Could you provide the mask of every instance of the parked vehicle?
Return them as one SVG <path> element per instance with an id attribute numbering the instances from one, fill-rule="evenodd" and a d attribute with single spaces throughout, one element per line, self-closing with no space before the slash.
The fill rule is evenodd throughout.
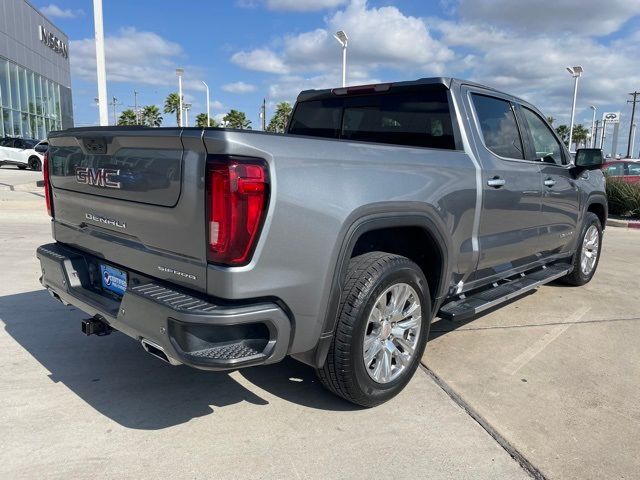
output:
<path id="1" fill-rule="evenodd" d="M 608 176 L 629 184 L 635 184 L 640 183 L 640 160 L 629 159 L 627 160 L 613 160 L 607 161 L 603 164 L 602 169 L 605 173 Z"/>
<path id="2" fill-rule="evenodd" d="M 81 128 L 52 133 L 45 168 L 46 199 L 56 242 L 42 246 L 36 251 L 42 266 L 41 282 L 56 299 L 86 311 L 91 318 L 82 323 L 85 334 L 107 333 L 114 328 L 139 341 L 147 352 L 170 363 L 212 370 L 232 369 L 277 362 L 289 355 L 315 368 L 324 387 L 358 405 L 373 406 L 392 398 L 405 386 L 420 363 L 433 316 L 462 321 L 554 279 L 578 286 L 590 282 L 598 265 L 607 213 L 601 150 L 577 150 L 575 163 L 544 117 L 532 104 L 478 84 L 445 77 L 418 81 L 301 92 L 285 134 L 223 129 L 116 127 Z"/>
<path id="3" fill-rule="evenodd" d="M 35 150 L 36 145 L 40 142 L 36 140 L 8 137 L 0 139 L 0 166 L 5 164 L 18 166 L 18 168 L 23 169 L 29 168 L 33 170 L 42 170 L 43 155 Z"/>
<path id="4" fill-rule="evenodd" d="M 44 140 L 42 141 L 41 141 L 35 145 L 34 150 L 42 155 L 48 150 L 48 146 L 49 146 L 48 140 Z"/>

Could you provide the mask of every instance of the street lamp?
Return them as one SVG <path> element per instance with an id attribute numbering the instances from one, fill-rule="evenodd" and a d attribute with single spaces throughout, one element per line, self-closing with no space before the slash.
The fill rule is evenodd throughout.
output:
<path id="1" fill-rule="evenodd" d="M 178 127 L 182 127 L 182 115 L 183 111 L 182 96 L 182 77 L 184 73 L 184 69 L 182 68 L 177 68 L 176 71 L 176 75 L 178 76 L 179 96 L 179 104 Z"/>
<path id="2" fill-rule="evenodd" d="M 595 148 L 595 128 L 596 110 L 597 110 L 595 106 L 591 105 L 590 108 L 592 109 L 593 113 L 592 123 L 591 136 L 591 148 Z"/>
<path id="3" fill-rule="evenodd" d="M 581 66 L 575 66 L 573 67 L 566 67 L 567 71 L 573 76 L 574 80 L 574 90 L 572 107 L 571 116 L 569 136 L 569 150 L 571 150 L 574 121 L 576 101 L 577 96 L 578 80 L 584 70 Z"/>
<path id="4" fill-rule="evenodd" d="M 209 102 L 210 104 L 209 88 L 206 82 L 202 81 L 202 82 L 206 89 L 206 104 L 207 122 L 206 127 L 210 127 L 210 111 Z"/>
<path id="5" fill-rule="evenodd" d="M 348 40 L 348 36 L 344 31 L 340 30 L 334 36 L 338 42 L 342 47 L 343 58 L 342 59 L 342 86 L 345 87 L 346 85 L 346 57 Z"/>
<path id="6" fill-rule="evenodd" d="M 192 106 L 193 105 L 189 103 L 185 103 L 184 105 L 185 117 L 185 127 L 189 127 L 189 120 L 188 113 Z"/>

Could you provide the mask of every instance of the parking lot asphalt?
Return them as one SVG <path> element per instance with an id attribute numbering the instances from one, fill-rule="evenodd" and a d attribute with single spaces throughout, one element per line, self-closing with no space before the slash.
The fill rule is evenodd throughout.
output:
<path id="1" fill-rule="evenodd" d="M 522 454 L 546 477 L 561 479 L 625 479 L 640 478 L 640 313 L 640 231 L 607 227 L 599 267 L 593 281 L 583 287 L 570 287 L 554 283 L 469 323 L 459 324 L 439 320 L 432 325 L 431 336 L 423 362 L 468 407 Z"/>
<path id="2" fill-rule="evenodd" d="M 214 373 L 167 365 L 145 353 L 137 342 L 118 333 L 103 337 L 84 337 L 79 330 L 84 313 L 53 301 L 38 283 L 39 267 L 34 253 L 37 246 L 52 240 L 41 191 L 32 186 L 41 174 L 2 167 L 0 176 L 0 354 L 0 479 L 64 478 L 135 478 L 215 479 L 222 478 L 354 478 L 509 479 L 530 478 L 527 472 L 467 412 L 451 399 L 425 371 L 419 370 L 402 395 L 375 409 L 358 409 L 322 390 L 311 369 L 290 359 L 277 365 L 224 373 Z"/>

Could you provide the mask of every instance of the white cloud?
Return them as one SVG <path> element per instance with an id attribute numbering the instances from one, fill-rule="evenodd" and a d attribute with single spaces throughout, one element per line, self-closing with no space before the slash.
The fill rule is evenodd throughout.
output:
<path id="1" fill-rule="evenodd" d="M 236 53 L 231 57 L 231 61 L 236 64 L 247 69 L 271 73 L 287 73 L 288 69 L 285 65 L 282 58 L 279 57 L 276 53 L 271 50 L 265 49 L 256 49 L 249 52 L 241 51 Z"/>
<path id="2" fill-rule="evenodd" d="M 139 31 L 133 28 L 124 28 L 115 35 L 107 36 L 105 42 L 107 81 L 112 82 L 128 82 L 138 85 L 175 86 L 177 82 L 175 72 L 178 62 L 184 54 L 182 47 L 178 44 L 167 40 L 155 33 L 151 32 Z M 94 82 L 96 75 L 95 46 L 93 37 L 70 42 L 70 57 L 73 76 Z M 202 77 L 200 67 L 185 67 L 184 87 L 193 90 L 202 91 L 205 87 L 199 82 Z"/>
<path id="3" fill-rule="evenodd" d="M 525 2 L 509 0 L 459 0 L 456 11 L 463 20 L 470 21 L 480 21 L 503 26 L 511 29 L 525 31 L 536 34 L 544 32 L 556 35 L 561 35 L 568 32 L 582 36 L 604 36 L 616 31 L 630 18 L 640 13 L 638 0 L 582 0 L 578 3 L 574 0 L 555 0 L 551 3 L 547 0 L 529 0 Z"/>
<path id="4" fill-rule="evenodd" d="M 56 18 L 71 19 L 84 15 L 84 11 L 81 9 L 71 10 L 73 9 L 64 9 L 54 4 L 50 4 L 46 6 L 39 9 L 41 13 L 48 17 Z"/>
<path id="5" fill-rule="evenodd" d="M 267 8 L 274 10 L 284 10 L 304 12 L 321 10 L 335 8 L 345 4 L 348 0 L 266 0 Z"/>
<path id="6" fill-rule="evenodd" d="M 222 85 L 221 89 L 226 92 L 242 94 L 245 93 L 249 93 L 255 91 L 256 87 L 254 85 L 241 81 L 230 83 Z"/>
<path id="7" fill-rule="evenodd" d="M 241 51 L 230 57 L 233 62 L 247 69 L 279 74 L 318 72 L 325 72 L 333 69 L 340 64 L 340 48 L 333 36 L 333 32 L 344 29 L 349 36 L 348 59 L 350 78 L 353 69 L 369 70 L 384 67 L 402 70 L 410 69 L 417 72 L 438 74 L 442 72 L 444 63 L 453 58 L 453 52 L 443 44 L 431 36 L 424 21 L 419 18 L 405 15 L 396 7 L 369 8 L 366 0 L 352 0 L 350 4 L 343 9 L 337 11 L 325 20 L 326 27 L 298 34 L 286 35 L 277 41 L 271 49 L 260 48 L 250 51 Z"/>

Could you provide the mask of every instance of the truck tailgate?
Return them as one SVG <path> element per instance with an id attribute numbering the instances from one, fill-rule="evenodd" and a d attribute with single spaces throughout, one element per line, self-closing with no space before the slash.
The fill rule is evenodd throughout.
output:
<path id="1" fill-rule="evenodd" d="M 110 263 L 202 291 L 206 289 L 206 254 L 204 177 L 206 156 L 200 130 L 112 127 L 57 131 L 50 135 L 49 168 L 53 197 L 54 222 L 53 227 L 56 240 L 90 252 Z"/>

